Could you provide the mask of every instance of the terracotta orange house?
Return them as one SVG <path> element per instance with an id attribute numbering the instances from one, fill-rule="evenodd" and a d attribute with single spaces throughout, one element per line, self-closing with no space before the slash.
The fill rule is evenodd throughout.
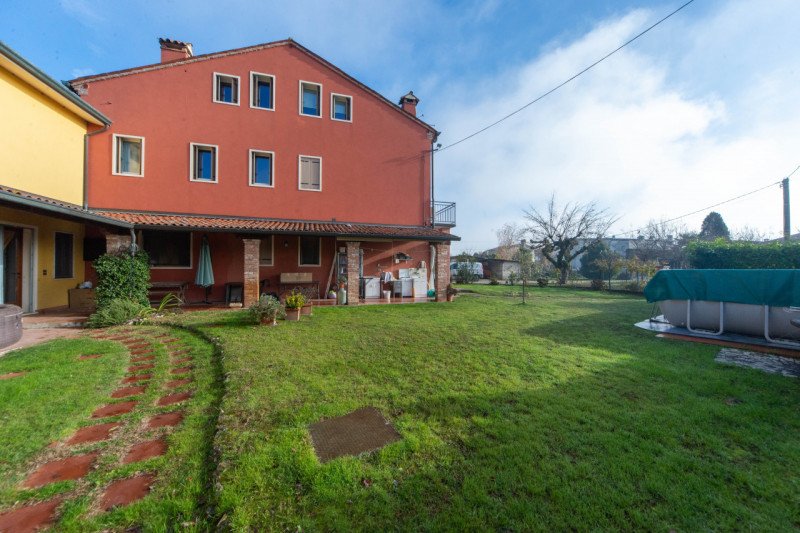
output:
<path id="1" fill-rule="evenodd" d="M 90 137 L 86 199 L 91 212 L 131 225 L 134 230 L 86 237 L 105 238 L 111 248 L 130 246 L 132 237 L 151 256 L 153 284 L 183 290 L 187 301 L 242 299 L 247 306 L 262 292 L 279 292 L 297 285 L 311 296 L 323 298 L 337 280 L 346 279 L 349 303 L 376 296 L 374 278 L 391 273 L 393 278 L 415 275 L 425 281 L 399 286 L 397 294 L 423 296 L 432 288 L 437 300 L 444 300 L 449 277 L 449 244 L 458 238 L 449 232 L 455 224 L 455 204 L 433 200 L 432 149 L 439 133 L 416 116 L 417 97 L 410 92 L 395 104 L 291 39 L 197 56 L 190 44 L 161 38 L 161 63 L 75 79 L 69 83 L 80 97 L 112 120 L 107 129 Z M 202 240 L 209 242 L 216 284 L 209 291 L 193 284 Z"/>

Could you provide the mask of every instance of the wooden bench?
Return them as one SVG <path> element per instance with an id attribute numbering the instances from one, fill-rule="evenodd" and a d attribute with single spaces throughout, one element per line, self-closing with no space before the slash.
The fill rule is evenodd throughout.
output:
<path id="1" fill-rule="evenodd" d="M 154 303 L 156 302 L 160 302 L 163 297 L 171 293 L 176 295 L 180 299 L 181 303 L 185 303 L 185 293 L 189 283 L 185 281 L 177 281 L 173 282 L 167 281 L 161 281 L 159 282 L 152 282 L 149 291 L 149 300 Z"/>
<path id="2" fill-rule="evenodd" d="M 280 273 L 279 295 L 283 298 L 288 293 L 295 290 L 303 294 L 307 300 L 319 298 L 319 281 L 313 281 L 311 273 Z"/>

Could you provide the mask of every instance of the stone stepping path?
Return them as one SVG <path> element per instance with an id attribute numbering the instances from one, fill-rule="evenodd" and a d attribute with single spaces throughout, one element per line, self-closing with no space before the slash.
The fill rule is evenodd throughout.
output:
<path id="1" fill-rule="evenodd" d="M 144 497 L 149 493 L 151 486 L 155 479 L 155 476 L 151 474 L 144 474 L 134 477 L 115 481 L 110 484 L 101 498 L 100 502 L 100 506 L 103 510 L 108 511 L 116 507 L 127 505 Z"/>
<path id="2" fill-rule="evenodd" d="M 23 483 L 23 487 L 30 488 L 37 488 L 54 482 L 78 479 L 86 475 L 99 454 L 95 452 L 82 455 L 71 456 L 65 459 L 50 462 L 42 465 L 29 476 Z"/>
<path id="3" fill-rule="evenodd" d="M 130 386 L 118 389 L 111 394 L 112 398 L 116 399 L 128 397 L 135 396 L 142 394 L 146 391 L 147 386 Z"/>
<path id="4" fill-rule="evenodd" d="M 147 427 L 151 429 L 162 427 L 173 427 L 181 423 L 184 417 L 183 411 L 173 411 L 175 412 L 164 413 L 153 416 L 148 422 Z"/>
<path id="5" fill-rule="evenodd" d="M 160 406 L 164 406 L 171 405 L 182 402 L 192 397 L 192 392 L 182 392 L 180 393 L 175 393 L 164 396 L 158 400 L 157 405 Z"/>
<path id="6" fill-rule="evenodd" d="M 25 533 L 34 532 L 50 526 L 54 523 L 57 508 L 62 502 L 62 498 L 57 498 L 52 500 L 25 506 L 0 514 L 0 532 L 7 533 Z"/>
<path id="7" fill-rule="evenodd" d="M 131 447 L 131 448 L 123 460 L 123 464 L 129 464 L 134 462 L 138 462 L 165 454 L 167 450 L 167 442 L 161 438 L 143 442 L 142 442 Z"/>
<path id="8" fill-rule="evenodd" d="M 84 427 L 78 430 L 66 443 L 68 445 L 74 445 L 97 442 L 103 441 L 108 439 L 112 431 L 121 426 L 121 423 L 117 422 L 110 423 L 100 424 Z"/>
<path id="9" fill-rule="evenodd" d="M 121 402 L 107 405 L 96 410 L 92 413 L 91 418 L 101 418 L 120 415 L 131 412 L 136 406 L 138 402 L 134 401 L 130 401 L 126 402 Z"/>
<path id="10" fill-rule="evenodd" d="M 146 394 L 158 357 L 157 345 L 167 349 L 170 368 L 167 375 L 177 376 L 163 384 L 166 389 L 175 389 L 189 385 L 194 381 L 188 375 L 193 369 L 192 349 L 177 344 L 182 340 L 164 332 L 145 338 L 138 332 L 89 334 L 92 339 L 119 342 L 128 349 L 131 364 L 127 370 L 128 374 L 121 380 L 122 386 L 110 394 L 111 399 L 123 399 Z M 102 450 L 70 456 L 42 464 L 29 474 L 21 486 L 28 489 L 36 489 L 55 482 L 79 479 L 87 475 L 95 463 L 101 468 L 110 468 L 97 460 Z M 0 533 L 36 531 L 52 526 L 56 522 L 58 508 L 64 500 L 64 496 L 46 501 L 23 506 L 0 513 Z M 169 450 L 162 427 L 168 430 L 182 423 L 185 415 L 183 409 L 151 415 L 142 428 L 149 430 L 160 430 L 159 437 L 133 443 L 124 454 L 122 464 L 136 463 L 164 455 Z M 110 483 L 98 499 L 99 507 L 105 511 L 129 504 L 146 496 L 157 477 L 152 473 L 144 473 Z M 71 447 L 112 440 L 120 430 L 120 435 L 128 435 L 124 421 L 113 421 L 81 427 L 59 447 L 57 442 L 52 449 L 59 455 Z M 112 403 L 99 407 L 92 412 L 91 420 L 124 415 L 133 411 L 140 405 L 136 399 Z M 179 404 L 193 397 L 193 390 L 162 395 L 155 403 L 159 407 Z M 23 376 L 27 372 L 22 371 L 0 375 L 0 380 Z M 100 358 L 102 354 L 90 354 L 79 355 L 80 360 L 90 361 Z M 76 492 L 69 497 L 84 493 L 86 489 L 79 485 Z M 137 429 L 132 435 L 138 435 L 141 429 Z"/>

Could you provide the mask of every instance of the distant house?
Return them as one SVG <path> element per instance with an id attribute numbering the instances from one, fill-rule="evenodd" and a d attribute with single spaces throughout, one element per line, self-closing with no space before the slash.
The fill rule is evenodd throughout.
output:
<path id="1" fill-rule="evenodd" d="M 519 261 L 514 260 L 492 259 L 482 259 L 481 262 L 484 267 L 485 276 L 487 275 L 492 278 L 500 280 L 507 280 L 511 274 L 518 276 L 520 273 L 520 266 Z"/>

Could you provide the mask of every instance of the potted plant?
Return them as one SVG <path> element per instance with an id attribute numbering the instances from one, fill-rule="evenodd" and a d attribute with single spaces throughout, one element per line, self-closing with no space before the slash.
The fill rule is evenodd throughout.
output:
<path id="1" fill-rule="evenodd" d="M 248 311 L 253 320 L 263 325 L 277 325 L 277 318 L 284 311 L 278 299 L 273 296 L 267 295 L 262 295 L 257 302 L 250 306 Z"/>
<path id="2" fill-rule="evenodd" d="M 285 298 L 286 318 L 288 320 L 295 321 L 299 320 L 300 312 L 306 300 L 303 294 L 295 290 Z"/>
<path id="3" fill-rule="evenodd" d="M 313 312 L 313 302 L 309 299 L 307 299 L 301 309 L 301 315 L 304 316 L 312 316 Z"/>
<path id="4" fill-rule="evenodd" d="M 458 289 L 454 288 L 452 284 L 448 284 L 446 290 L 447 301 L 452 302 L 454 298 L 458 293 Z"/>

